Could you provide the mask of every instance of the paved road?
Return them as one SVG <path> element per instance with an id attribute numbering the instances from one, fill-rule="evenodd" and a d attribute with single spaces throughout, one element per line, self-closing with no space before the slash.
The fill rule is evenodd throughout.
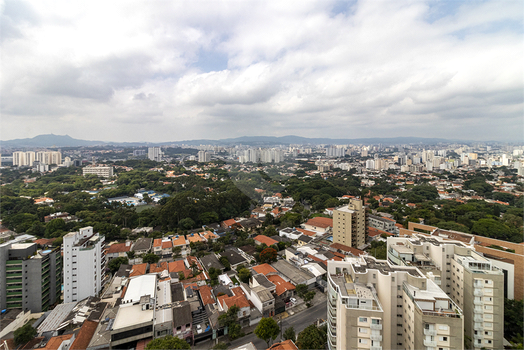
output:
<path id="1" fill-rule="evenodd" d="M 297 335 L 300 332 L 319 318 L 323 319 L 327 319 L 327 304 L 325 301 L 315 305 L 310 308 L 303 311 L 292 316 L 290 316 L 282 320 L 282 330 L 284 331 L 289 327 L 293 326 Z M 231 342 L 230 348 L 234 348 L 249 342 L 253 343 L 258 350 L 267 349 L 267 343 L 260 339 L 253 333 L 251 333 L 241 338 Z M 214 344 L 206 341 L 198 344 L 193 348 L 198 349 L 210 349 Z M 227 342 L 227 336 L 221 337 L 220 341 Z"/>

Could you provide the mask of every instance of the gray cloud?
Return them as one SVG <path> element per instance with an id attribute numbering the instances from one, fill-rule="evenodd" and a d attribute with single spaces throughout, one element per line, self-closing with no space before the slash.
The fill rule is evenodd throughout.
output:
<path id="1" fill-rule="evenodd" d="M 471 139 L 520 138 L 523 126 L 523 68 L 520 62 L 524 54 L 522 39 L 523 3 L 518 1 L 467 2 L 436 7 L 431 1 L 381 2 L 366 0 L 349 3 L 333 1 L 309 1 L 298 6 L 294 3 L 257 1 L 243 3 L 219 2 L 91 2 L 88 6 L 48 0 L 27 3 L 7 1 L 2 11 L 2 128 L 15 138 L 50 132 L 69 134 L 76 137 L 121 141 L 142 140 L 166 140 L 247 135 L 275 135 L 298 134 L 302 136 L 345 137 L 399 136 L 462 137 Z"/>

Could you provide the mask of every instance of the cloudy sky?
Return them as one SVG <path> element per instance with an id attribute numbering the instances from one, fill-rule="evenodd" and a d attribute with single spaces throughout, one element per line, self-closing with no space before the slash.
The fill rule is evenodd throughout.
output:
<path id="1" fill-rule="evenodd" d="M 347 138 L 409 136 L 455 138 L 475 140 L 522 140 L 524 128 L 523 1 L 411 1 L 407 0 L 319 1 L 105 1 L 9 0 L 2 3 L 1 32 L 1 140 L 24 138 L 46 133 L 67 134 L 75 138 L 110 141 L 172 141 L 205 138 L 215 139 L 257 135 Z"/>

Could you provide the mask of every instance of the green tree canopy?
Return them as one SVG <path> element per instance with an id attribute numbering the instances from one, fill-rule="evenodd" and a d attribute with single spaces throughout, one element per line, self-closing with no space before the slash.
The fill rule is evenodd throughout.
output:
<path id="1" fill-rule="evenodd" d="M 276 321 L 270 317 L 262 318 L 257 326 L 254 331 L 255 335 L 266 342 L 269 348 L 271 342 L 278 336 L 280 330 L 278 325 Z"/>
<path id="2" fill-rule="evenodd" d="M 283 334 L 283 339 L 286 340 L 291 340 L 294 342 L 296 342 L 296 335 L 295 331 L 293 327 L 290 327 L 286 329 Z"/>
<path id="3" fill-rule="evenodd" d="M 30 325 L 32 324 L 26 323 L 25 325 L 19 328 L 14 331 L 14 340 L 17 345 L 25 344 L 33 339 L 34 339 L 37 334 L 37 330 Z"/>
<path id="4" fill-rule="evenodd" d="M 169 335 L 163 338 L 158 338 L 153 340 L 147 344 L 146 349 L 149 350 L 158 349 L 156 350 L 169 349 L 191 349 L 190 344 L 180 338 Z"/>
<path id="5" fill-rule="evenodd" d="M 118 271 L 118 270 L 122 264 L 128 264 L 129 261 L 127 257 L 117 257 L 119 258 L 114 258 L 109 262 L 108 267 L 110 270 L 112 274 L 113 274 Z"/>
<path id="6" fill-rule="evenodd" d="M 149 253 L 142 256 L 142 259 L 143 263 L 147 263 L 152 264 L 157 263 L 160 259 L 161 258 L 157 255 L 153 253 Z"/>
<path id="7" fill-rule="evenodd" d="M 327 340 L 327 336 L 323 329 L 319 328 L 314 324 L 307 327 L 301 332 L 298 335 L 296 344 L 299 349 L 309 350 L 316 349 L 324 349 Z"/>
<path id="8" fill-rule="evenodd" d="M 274 261 L 276 261 L 277 255 L 277 251 L 273 248 L 270 247 L 265 249 L 260 253 L 259 258 L 261 263 L 270 263 Z"/>

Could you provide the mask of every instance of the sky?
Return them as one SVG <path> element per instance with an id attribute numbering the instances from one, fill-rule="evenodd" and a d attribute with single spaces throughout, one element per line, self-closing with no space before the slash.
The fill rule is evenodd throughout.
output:
<path id="1" fill-rule="evenodd" d="M 0 140 L 24 138 L 50 133 L 88 140 L 165 142 L 198 139 L 218 139 L 243 136 L 275 136 L 294 135 L 307 137 L 352 138 L 413 136 L 471 140 L 523 141 L 524 133 L 524 2 L 520 0 L 470 1 L 377 0 L 349 1 L 200 1 L 117 1 L 6 0 L 1 3 Z"/>

